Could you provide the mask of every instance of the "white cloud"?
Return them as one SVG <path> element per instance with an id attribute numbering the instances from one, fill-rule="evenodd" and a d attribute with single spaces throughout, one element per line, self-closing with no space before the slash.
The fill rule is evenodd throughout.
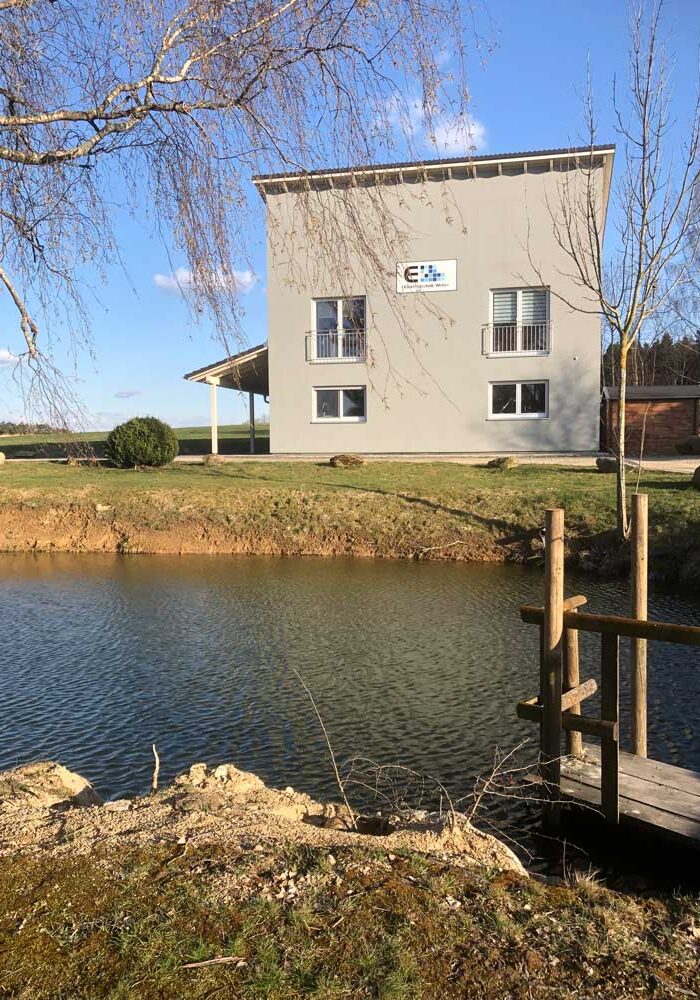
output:
<path id="1" fill-rule="evenodd" d="M 194 275 L 190 269 L 180 267 L 170 274 L 156 273 L 153 277 L 153 281 L 156 286 L 167 293 L 181 294 L 194 287 Z M 223 289 L 233 286 L 234 289 L 246 295 L 256 284 L 257 279 L 250 269 L 240 271 L 234 270 L 230 277 L 217 271 L 216 283 Z"/>
<path id="2" fill-rule="evenodd" d="M 418 98 L 403 99 L 396 94 L 387 100 L 385 109 L 386 119 L 391 126 L 409 136 L 415 137 L 422 131 L 424 122 L 424 112 L 422 101 Z M 380 127 L 384 125 L 384 121 L 378 121 Z"/>
<path id="3" fill-rule="evenodd" d="M 118 391 L 114 394 L 114 398 L 123 399 L 128 399 L 140 395 L 140 390 L 137 390 L 122 390 Z"/>
<path id="4" fill-rule="evenodd" d="M 19 357 L 7 349 L 0 349 L 0 367 L 4 367 L 13 365 L 19 361 Z"/>
<path id="5" fill-rule="evenodd" d="M 482 122 L 466 114 L 459 115 L 452 118 L 444 114 L 433 116 L 432 123 L 427 120 L 423 104 L 419 97 L 402 98 L 398 95 L 394 95 L 385 104 L 385 122 L 396 131 L 441 155 L 474 154 L 483 150 L 486 144 L 486 129 Z"/>
<path id="6" fill-rule="evenodd" d="M 439 152 L 457 155 L 461 153 L 469 153 L 474 154 L 484 149 L 486 142 L 486 132 L 485 127 L 479 120 L 464 116 L 460 116 L 452 120 L 445 118 L 437 120 L 434 127 L 434 144 Z"/>

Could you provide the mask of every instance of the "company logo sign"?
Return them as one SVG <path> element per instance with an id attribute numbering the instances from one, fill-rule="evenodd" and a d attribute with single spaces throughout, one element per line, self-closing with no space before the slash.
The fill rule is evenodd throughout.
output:
<path id="1" fill-rule="evenodd" d="M 436 260 L 432 261 L 420 261 L 397 263 L 397 293 L 404 293 L 438 291 L 455 291 L 457 286 L 456 280 L 457 260 Z"/>

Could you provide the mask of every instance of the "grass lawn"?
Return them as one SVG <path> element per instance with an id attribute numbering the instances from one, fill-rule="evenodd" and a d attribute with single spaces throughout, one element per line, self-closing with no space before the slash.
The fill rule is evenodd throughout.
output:
<path id="1" fill-rule="evenodd" d="M 36 518 L 37 509 L 64 512 L 61 548 L 71 549 L 71 536 L 63 531 L 70 518 L 96 518 L 96 505 L 102 506 L 100 542 L 87 542 L 83 528 L 79 533 L 83 550 L 118 548 L 123 551 L 235 551 L 277 554 L 349 554 L 388 557 L 424 556 L 430 558 L 523 560 L 541 554 L 540 532 L 546 507 L 565 507 L 569 552 L 582 566 L 591 565 L 606 572 L 619 571 L 628 554 L 614 539 L 615 477 L 580 468 L 522 465 L 508 472 L 450 463 L 373 462 L 351 469 L 332 469 L 328 464 L 268 462 L 205 466 L 174 465 L 160 470 L 143 471 L 43 463 L 8 463 L 0 474 L 0 549 L 54 548 L 47 519 Z M 700 495 L 687 476 L 663 472 L 644 472 L 639 489 L 649 494 L 652 573 L 700 590 Z M 111 524 L 115 540 L 106 536 Z"/>
<path id="2" fill-rule="evenodd" d="M 654 1000 L 700 995 L 700 904 L 694 896 L 635 898 L 612 892 L 587 879 L 556 887 L 508 872 L 497 874 L 411 853 L 389 854 L 368 850 L 258 845 L 255 851 L 232 851 L 223 845 L 187 850 L 174 844 L 139 853 L 96 851 L 85 857 L 4 857 L 0 902 L 0 995 L 25 1000 L 131 1000 L 208 1000 L 214 998 L 352 1000 L 506 1000 L 620 1000 L 637 997 Z M 230 961 L 185 968 L 188 963 L 206 963 L 216 958 Z"/>
<path id="3" fill-rule="evenodd" d="M 70 454 L 79 454 L 91 450 L 96 457 L 103 457 L 107 431 L 97 431 L 71 435 L 61 434 L 0 436 L 0 450 L 8 457 L 62 458 Z M 180 444 L 180 455 L 202 455 L 210 453 L 210 427 L 192 427 L 188 428 L 174 428 Z M 249 449 L 249 424 L 223 425 L 219 427 L 219 450 L 221 454 L 232 454 L 247 453 Z M 269 449 L 269 432 L 266 424 L 256 427 L 256 448 L 259 453 L 267 453 Z"/>

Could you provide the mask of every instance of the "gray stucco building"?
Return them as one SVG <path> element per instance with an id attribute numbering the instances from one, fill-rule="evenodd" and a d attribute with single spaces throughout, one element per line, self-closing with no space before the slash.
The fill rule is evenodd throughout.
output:
<path id="1" fill-rule="evenodd" d="M 556 240 L 552 217 L 563 192 L 592 175 L 603 229 L 615 148 L 607 146 L 592 149 L 554 150 L 260 177 L 254 181 L 266 203 L 268 264 L 268 344 L 187 376 L 269 395 L 271 453 L 427 453 L 582 452 L 598 450 L 600 401 L 600 319 L 570 274 L 573 267 Z M 373 264 L 367 266 L 357 234 L 366 224 Z M 378 232 L 389 218 L 397 220 L 395 239 Z M 343 245 L 343 226 L 353 227 L 353 238 Z M 330 231 L 337 253 L 329 252 Z"/>

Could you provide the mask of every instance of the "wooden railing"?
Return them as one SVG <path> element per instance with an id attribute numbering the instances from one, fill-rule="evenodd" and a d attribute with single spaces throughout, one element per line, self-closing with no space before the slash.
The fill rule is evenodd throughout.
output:
<path id="1" fill-rule="evenodd" d="M 591 614 L 580 610 L 588 601 L 582 595 L 563 600 L 563 510 L 547 511 L 546 550 L 546 599 L 544 607 L 524 606 L 519 609 L 522 621 L 540 627 L 540 693 L 538 697 L 517 703 L 517 713 L 520 718 L 540 723 L 540 765 L 545 803 L 545 819 L 551 825 L 557 825 L 560 810 L 562 734 L 566 734 L 566 747 L 568 755 L 579 756 L 582 751 L 581 734 L 601 739 L 601 807 L 607 820 L 616 824 L 619 819 L 619 736 L 620 638 L 629 638 L 634 643 L 656 641 L 700 647 L 700 627 L 610 615 Z M 582 715 L 580 704 L 599 690 L 595 679 L 580 681 L 578 632 L 596 633 L 601 636 L 600 684 L 601 704 L 600 718 Z M 638 731 L 643 725 L 646 754 L 646 705 L 634 698 L 634 682 L 632 708 Z M 646 693 L 646 674 L 644 670 L 643 689 Z M 636 739 L 632 750 L 638 753 Z M 636 671 L 633 657 L 633 681 Z"/>

